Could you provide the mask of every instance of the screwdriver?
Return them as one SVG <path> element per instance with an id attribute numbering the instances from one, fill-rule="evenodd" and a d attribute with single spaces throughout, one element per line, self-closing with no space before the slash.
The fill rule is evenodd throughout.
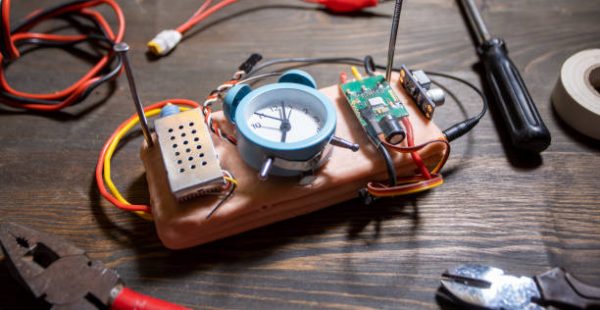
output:
<path id="1" fill-rule="evenodd" d="M 483 19 L 473 0 L 460 0 L 468 18 L 469 24 L 476 37 L 478 46 L 477 51 L 483 64 L 487 83 L 494 96 L 496 106 L 498 111 L 501 115 L 512 144 L 517 149 L 536 153 L 540 153 L 550 145 L 551 139 L 550 133 L 543 122 L 535 105 L 518 70 L 510 59 L 504 39 L 491 36 Z"/>

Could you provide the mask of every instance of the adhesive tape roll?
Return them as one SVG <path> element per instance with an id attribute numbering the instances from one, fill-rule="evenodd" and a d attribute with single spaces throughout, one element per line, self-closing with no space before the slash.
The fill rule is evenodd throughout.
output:
<path id="1" fill-rule="evenodd" d="M 561 70 L 560 77 L 552 95 L 552 101 L 556 111 L 563 120 L 578 131 L 590 137 L 600 140 L 600 49 L 593 49 L 579 52 L 570 57 L 563 65 Z"/>

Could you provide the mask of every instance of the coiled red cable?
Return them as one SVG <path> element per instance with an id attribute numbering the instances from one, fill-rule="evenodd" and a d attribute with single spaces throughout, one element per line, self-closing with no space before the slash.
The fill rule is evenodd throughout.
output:
<path id="1" fill-rule="evenodd" d="M 0 34 L 2 43 L 0 51 L 0 102 L 15 108 L 38 111 L 56 111 L 83 100 L 97 87 L 104 82 L 114 79 L 121 71 L 121 61 L 111 49 L 114 44 L 122 41 L 125 30 L 125 20 L 122 10 L 115 0 L 77 0 L 58 5 L 54 7 L 35 11 L 29 14 L 25 20 L 19 23 L 11 31 L 10 24 L 10 0 L 0 0 Z M 5 72 L 6 67 L 20 57 L 20 46 L 28 45 L 69 47 L 82 42 L 89 42 L 106 52 L 90 70 L 74 83 L 66 88 L 55 92 L 38 94 L 20 91 L 11 87 L 6 79 Z M 73 35 L 31 32 L 30 30 L 41 23 L 50 19 L 68 17 L 79 17 L 92 23 L 94 27 L 89 33 Z M 116 15 L 118 26 L 116 31 L 109 25 L 104 16 L 92 8 L 105 4 L 111 7 Z"/>

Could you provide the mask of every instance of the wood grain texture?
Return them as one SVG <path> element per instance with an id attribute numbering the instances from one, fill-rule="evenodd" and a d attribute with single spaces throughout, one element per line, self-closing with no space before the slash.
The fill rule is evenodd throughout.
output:
<path id="1" fill-rule="evenodd" d="M 92 177 L 98 152 L 113 128 L 134 111 L 124 79 L 102 87 L 82 104 L 51 116 L 0 110 L 0 218 L 63 236 L 89 251 L 90 256 L 117 270 L 132 289 L 195 308 L 294 309 L 317 308 L 367 308 L 434 309 L 451 307 L 435 299 L 441 273 L 446 267 L 465 262 L 480 262 L 504 268 L 513 273 L 531 275 L 561 265 L 588 283 L 600 285 L 600 187 L 598 183 L 600 144 L 577 134 L 556 117 L 549 99 L 563 61 L 576 51 L 596 47 L 600 39 L 600 2 L 585 0 L 486 0 L 483 13 L 493 32 L 503 36 L 553 137 L 552 145 L 539 159 L 527 159 L 504 147 L 493 117 L 487 116 L 474 132 L 453 144 L 453 153 L 445 170 L 446 185 L 426 194 L 403 199 L 383 201 L 367 208 L 354 201 L 186 251 L 166 251 L 157 239 L 153 225 L 114 208 L 100 198 Z M 121 0 L 128 23 L 126 39 L 133 48 L 131 57 L 144 103 L 175 97 L 199 99 L 231 75 L 233 70 L 251 52 L 262 52 L 267 58 L 294 56 L 362 56 L 369 53 L 381 64 L 385 59 L 392 3 L 352 17 L 326 14 L 298 1 L 243 1 L 212 17 L 168 57 L 156 61 L 145 57 L 145 42 L 162 29 L 181 23 L 199 4 L 191 1 Z M 455 1 L 445 0 L 406 1 L 398 44 L 397 60 L 412 67 L 453 73 L 480 84 L 472 65 L 478 61 Z M 17 89 L 48 91 L 72 82 L 86 67 L 84 62 L 54 50 L 41 50 L 30 54 L 9 69 L 8 77 Z M 116 184 L 136 203 L 148 200 L 143 168 L 138 155 L 141 137 L 135 134 L 117 153 L 114 163 Z M 30 307 L 24 292 L 0 263 L 0 309 Z M 322 86 L 335 83 L 343 65 L 308 68 Z M 465 114 L 451 102 L 436 113 L 436 121 L 442 128 Z M 13 21 L 37 7 L 51 5 L 57 1 L 13 1 Z M 473 114 L 479 107 L 476 97 L 459 85 L 448 83 L 465 102 L 465 109 Z"/>

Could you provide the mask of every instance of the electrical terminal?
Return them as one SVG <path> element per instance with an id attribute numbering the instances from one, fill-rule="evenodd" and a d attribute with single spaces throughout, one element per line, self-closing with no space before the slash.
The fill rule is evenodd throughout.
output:
<path id="1" fill-rule="evenodd" d="M 151 53 L 157 56 L 164 56 L 171 52 L 177 45 L 182 39 L 182 35 L 179 31 L 175 30 L 163 30 L 155 36 L 152 40 L 147 43 L 148 48 Z"/>
<path id="2" fill-rule="evenodd" d="M 405 89 L 413 99 L 424 116 L 428 119 L 432 118 L 436 107 L 444 104 L 445 100 L 445 94 L 443 90 L 439 88 L 432 88 L 432 83 L 424 71 L 420 70 L 411 71 L 402 64 L 400 72 L 400 81 Z"/>

